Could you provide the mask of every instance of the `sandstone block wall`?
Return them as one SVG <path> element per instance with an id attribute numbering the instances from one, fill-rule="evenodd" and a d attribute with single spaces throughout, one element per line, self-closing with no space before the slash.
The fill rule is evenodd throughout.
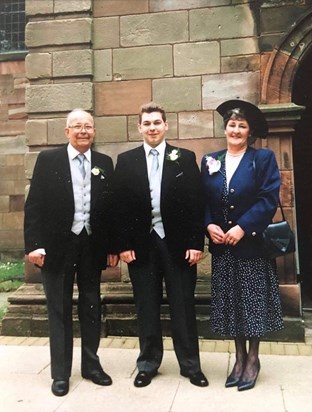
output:
<path id="1" fill-rule="evenodd" d="M 270 52 L 289 28 L 310 6 L 310 1 L 264 2 L 248 0 L 71 0 L 26 0 L 27 25 L 25 35 L 29 52 L 25 62 L 0 63 L 0 138 L 1 152 L 15 156 L 26 154 L 23 161 L 26 173 L 23 179 L 8 170 L 7 159 L 1 159 L 1 171 L 6 168 L 4 181 L 0 183 L 0 236 L 0 247 L 22 247 L 21 218 L 6 219 L 6 213 L 22 213 L 21 200 L 13 200 L 13 196 L 23 196 L 25 191 L 20 189 L 31 176 L 37 153 L 44 148 L 65 143 L 64 130 L 65 117 L 69 110 L 78 106 L 94 113 L 97 129 L 97 148 L 110 154 L 115 161 L 118 153 L 138 144 L 141 139 L 137 131 L 137 111 L 141 104 L 152 99 L 161 103 L 168 112 L 169 127 L 168 138 L 179 145 L 195 150 L 199 162 L 204 153 L 221 148 L 225 145 L 221 119 L 215 112 L 216 106 L 226 99 L 238 97 L 259 103 L 262 77 Z M 9 240 L 10 236 L 2 236 L 2 231 L 7 229 L 6 225 L 16 225 L 15 240 Z M 26 107 L 28 119 L 25 129 L 25 86 L 27 82 Z"/>
<path id="2" fill-rule="evenodd" d="M 27 83 L 25 76 L 25 66 L 23 61 L 17 61 L 15 62 L 0 62 L 0 259 L 6 259 L 12 257 L 19 257 L 23 255 L 23 212 L 25 196 L 25 188 L 27 181 L 25 176 L 24 155 L 27 149 L 25 141 L 25 124 L 26 120 L 25 105 L 25 87 Z"/>

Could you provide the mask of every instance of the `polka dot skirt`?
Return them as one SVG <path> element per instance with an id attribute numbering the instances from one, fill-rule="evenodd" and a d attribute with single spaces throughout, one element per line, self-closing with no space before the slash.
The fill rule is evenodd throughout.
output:
<path id="1" fill-rule="evenodd" d="M 278 286 L 278 281 L 274 265 L 272 262 L 262 258 L 240 258 L 234 257 L 228 249 L 222 256 L 213 256 L 212 261 L 212 267 L 213 271 L 212 280 L 212 302 L 211 325 L 213 330 L 223 335 L 228 335 L 234 337 L 241 335 L 248 337 L 260 337 L 269 332 L 279 330 L 283 328 L 282 312 Z"/>

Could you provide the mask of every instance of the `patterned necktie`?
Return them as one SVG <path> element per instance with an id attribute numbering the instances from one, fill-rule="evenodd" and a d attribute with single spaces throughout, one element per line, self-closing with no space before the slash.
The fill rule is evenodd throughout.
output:
<path id="1" fill-rule="evenodd" d="M 86 173 L 84 165 L 85 156 L 84 154 L 80 154 L 78 155 L 77 156 L 78 161 L 79 159 L 79 163 L 78 167 L 83 178 L 84 180 Z"/>

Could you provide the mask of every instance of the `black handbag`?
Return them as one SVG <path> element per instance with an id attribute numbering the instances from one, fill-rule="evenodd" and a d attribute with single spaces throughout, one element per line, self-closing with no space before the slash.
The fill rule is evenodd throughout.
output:
<path id="1" fill-rule="evenodd" d="M 265 254 L 267 258 L 271 259 L 291 253 L 295 252 L 296 248 L 295 242 L 295 238 L 294 234 L 285 218 L 282 206 L 279 199 L 279 206 L 281 210 L 282 216 L 283 221 L 276 222 L 269 224 L 267 228 L 263 231 L 263 243 Z"/>

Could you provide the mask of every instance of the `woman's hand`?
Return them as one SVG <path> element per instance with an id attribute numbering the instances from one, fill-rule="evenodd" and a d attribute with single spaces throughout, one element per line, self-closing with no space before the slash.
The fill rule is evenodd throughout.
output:
<path id="1" fill-rule="evenodd" d="M 225 242 L 225 235 L 222 229 L 217 225 L 213 224 L 210 224 L 207 226 L 207 230 L 213 243 L 218 244 L 224 244 Z"/>
<path id="2" fill-rule="evenodd" d="M 224 242 L 225 244 L 234 246 L 235 245 L 242 239 L 245 234 L 244 230 L 238 225 L 236 225 L 227 231 L 224 238 Z"/>

